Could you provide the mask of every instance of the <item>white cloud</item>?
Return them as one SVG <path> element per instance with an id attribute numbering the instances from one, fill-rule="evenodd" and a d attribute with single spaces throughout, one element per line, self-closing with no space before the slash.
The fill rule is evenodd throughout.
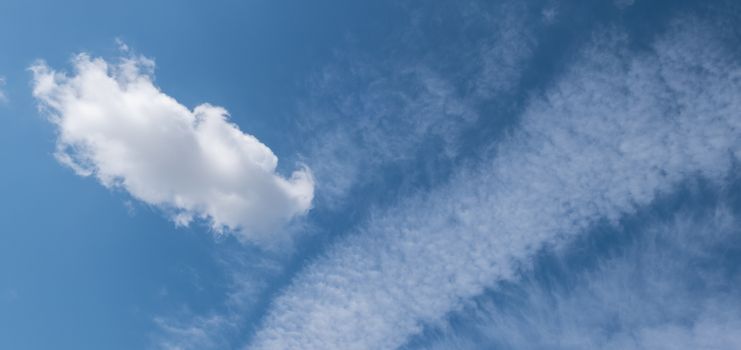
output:
<path id="1" fill-rule="evenodd" d="M 178 225 L 186 225 L 196 218 L 207 219 L 216 231 L 226 229 L 240 231 L 241 237 L 255 238 L 308 211 L 313 197 L 313 179 L 307 167 L 296 171 L 287 180 L 276 173 L 277 158 L 268 147 L 230 122 L 226 109 L 208 104 L 202 104 L 190 110 L 159 90 L 153 83 L 154 62 L 142 57 L 123 58 L 113 65 L 102 59 L 80 54 L 73 61 L 75 71 L 73 75 L 55 71 L 42 62 L 31 67 L 34 77 L 34 95 L 58 130 L 56 157 L 59 161 L 75 170 L 80 176 L 94 176 L 107 188 L 123 188 L 137 199 L 172 212 L 172 218 Z"/>
<path id="2" fill-rule="evenodd" d="M 253 321 L 249 317 L 256 312 L 263 295 L 270 285 L 269 281 L 276 276 L 281 275 L 286 262 L 282 252 L 275 254 L 239 244 L 235 245 L 218 245 L 219 251 L 215 256 L 219 265 L 229 273 L 229 283 L 223 304 L 202 314 L 195 313 L 186 304 L 175 313 L 154 317 L 154 323 L 159 327 L 152 338 L 154 348 L 163 349 L 197 350 L 234 348 L 233 340 L 240 337 L 240 333 Z"/>
<path id="3" fill-rule="evenodd" d="M 484 101 L 489 104 L 508 98 L 519 85 L 521 76 L 533 54 L 538 31 L 544 29 L 532 24 L 540 19 L 526 4 L 508 2 L 483 4 L 466 2 L 452 6 L 444 5 L 410 11 L 411 23 L 402 36 L 403 42 L 394 41 L 393 54 L 370 58 L 359 53 L 344 53 L 339 63 L 326 67 L 315 80 L 312 89 L 316 96 L 304 108 L 306 134 L 311 135 L 307 147 L 307 161 L 316 175 L 319 201 L 324 200 L 333 206 L 343 201 L 355 188 L 380 182 L 375 177 L 385 169 L 414 162 L 453 163 L 463 153 L 459 147 L 466 131 L 487 121 L 479 122 L 478 106 Z M 435 19 L 441 17 L 452 18 L 460 25 L 446 29 L 461 37 L 430 49 L 419 50 L 419 43 L 432 40 L 427 25 L 439 25 Z M 412 172 L 433 172 L 434 166 L 410 166 L 405 169 L 406 178 L 414 178 Z M 452 60 L 461 64 L 452 68 L 446 63 Z M 475 30 L 485 34 L 471 36 Z M 424 174 L 430 178 L 437 174 Z"/>
<path id="4" fill-rule="evenodd" d="M 547 7 L 542 10 L 541 13 L 543 20 L 546 24 L 551 24 L 555 22 L 558 16 L 558 8 L 556 7 Z"/>
<path id="5" fill-rule="evenodd" d="M 479 302 L 466 312 L 462 321 L 469 336 L 446 334 L 425 349 L 479 349 L 483 348 L 534 349 L 741 349 L 741 335 L 736 331 L 741 325 L 741 302 L 737 297 L 741 275 L 735 267 L 734 256 L 738 251 L 741 235 L 737 219 L 724 207 L 710 215 L 680 211 L 671 222 L 654 224 L 640 232 L 630 233 L 631 238 L 621 245 L 608 258 L 599 258 L 582 271 L 557 267 L 569 265 L 562 260 L 585 249 L 581 243 L 566 249 L 565 255 L 548 260 L 553 272 L 570 276 L 575 283 L 538 279 L 528 276 L 493 299 Z"/>
<path id="6" fill-rule="evenodd" d="M 715 183 L 722 182 L 741 155 L 741 71 L 709 32 L 689 20 L 684 28 L 674 27 L 667 36 L 655 43 L 652 52 L 634 53 L 626 49 L 618 34 L 599 37 L 542 98 L 535 98 L 522 116 L 521 127 L 500 145 L 493 159 L 476 170 L 460 170 L 449 186 L 412 198 L 385 212 L 374 215 L 365 228 L 338 243 L 294 279 L 293 284 L 275 299 L 261 329 L 256 333 L 250 348 L 265 349 L 389 349 L 401 346 L 425 324 L 440 322 L 445 314 L 460 307 L 461 302 L 514 275 L 519 266 L 527 266 L 534 252 L 547 245 L 559 244 L 602 219 L 614 221 L 651 203 L 656 196 L 670 191 L 680 182 L 700 175 Z"/>
<path id="7" fill-rule="evenodd" d="M 119 38 L 116 38 L 115 40 L 115 44 L 116 44 L 119 51 L 123 53 L 127 53 L 131 51 L 130 48 L 123 39 Z"/>
<path id="8" fill-rule="evenodd" d="M 636 0 L 614 0 L 614 2 L 615 6 L 622 10 L 634 5 L 635 1 Z"/>
<path id="9" fill-rule="evenodd" d="M 472 80 L 467 90 L 476 90 L 475 99 L 495 99 L 517 87 L 520 74 L 532 53 L 531 47 L 535 42 L 524 28 L 529 21 L 524 6 L 507 4 L 488 4 L 482 8 L 475 3 L 455 4 L 452 15 L 449 7 L 445 7 L 445 16 L 461 16 L 465 28 L 480 27 L 483 34 L 473 43 L 452 42 L 425 52 L 426 59 L 420 60 L 420 55 L 390 54 L 378 59 L 370 59 L 361 52 L 344 52 L 310 81 L 310 92 L 319 95 L 302 105 L 301 122 L 303 137 L 293 138 L 306 141 L 307 159 L 316 180 L 315 206 L 328 206 L 340 213 L 347 198 L 353 205 L 358 203 L 352 195 L 354 189 L 370 184 L 378 188 L 388 167 L 405 166 L 405 179 L 413 178 L 424 171 L 424 176 L 435 176 L 433 167 L 417 167 L 418 161 L 428 161 L 430 157 L 440 157 L 448 161 L 463 153 L 458 147 L 464 130 L 477 124 L 476 101 L 463 98 L 456 85 L 461 77 L 455 76 L 462 71 L 471 71 Z M 225 340 L 233 337 L 237 330 L 251 327 L 249 321 L 256 311 L 255 305 L 263 302 L 268 278 L 255 278 L 255 274 L 274 277 L 280 273 L 277 268 L 265 273 L 256 271 L 254 260 L 248 263 L 232 262 L 223 266 L 232 275 L 230 294 L 224 310 L 195 314 L 164 315 L 155 318 L 161 332 L 154 337 L 160 348 L 199 349 L 218 349 L 234 347 Z M 409 47 L 430 40 L 424 28 L 415 28 L 409 23 L 402 43 L 393 40 L 391 48 Z M 435 65 L 450 60 L 449 52 L 459 52 L 466 67 L 455 67 L 453 74 Z M 507 62 L 507 69 L 493 69 L 496 61 Z M 426 13 L 411 16 L 428 19 L 434 17 Z M 285 260 L 276 259 L 276 265 L 285 264 Z M 330 99 L 330 108 L 321 104 Z M 430 151 L 439 148 L 440 153 Z M 533 21 L 540 18 L 532 15 Z"/>
<path id="10" fill-rule="evenodd" d="M 6 84 L 6 81 L 4 77 L 0 76 L 0 103 L 5 103 L 9 100 L 8 99 L 4 91 L 4 88 Z"/>
<path id="11" fill-rule="evenodd" d="M 487 99 L 501 95 L 509 97 L 521 83 L 520 79 L 536 49 L 539 35 L 548 30 L 539 23 L 544 20 L 545 24 L 551 24 L 558 14 L 558 9 L 551 4 L 541 9 L 541 18 L 527 14 L 534 10 L 521 2 L 502 2 L 496 10 L 486 15 L 492 27 L 488 30 L 493 34 L 476 50 L 477 62 L 480 66 L 473 83 L 476 97 Z"/>
<path id="12" fill-rule="evenodd" d="M 453 91 L 452 84 L 433 71 L 425 67 L 401 68 L 381 77 L 369 67 L 356 67 L 355 71 L 362 75 L 361 80 L 369 79 L 368 87 L 358 94 L 350 93 L 341 89 L 331 88 L 337 97 L 336 112 L 322 111 L 308 112 L 318 120 L 309 121 L 315 126 L 308 134 L 321 136 L 311 139 L 309 161 L 316 175 L 321 197 L 328 200 L 331 205 L 335 201 L 339 202 L 356 185 L 370 183 L 380 168 L 385 165 L 409 161 L 414 158 L 421 145 L 432 140 L 439 141 L 445 149 L 446 156 L 457 152 L 453 148 L 461 127 L 475 121 L 478 115 Z M 337 73 L 327 72 L 324 79 L 336 79 Z M 329 118 L 336 118 L 329 128 L 323 128 Z"/>

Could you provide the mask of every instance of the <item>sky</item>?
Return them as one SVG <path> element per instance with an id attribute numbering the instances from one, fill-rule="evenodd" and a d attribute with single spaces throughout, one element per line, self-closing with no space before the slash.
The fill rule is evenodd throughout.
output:
<path id="1" fill-rule="evenodd" d="M 632 0 L 294 1 L 73 1 L 12 0 L 0 2 L 0 330 L 1 349 L 741 349 L 741 62 L 741 5 L 734 1 Z"/>

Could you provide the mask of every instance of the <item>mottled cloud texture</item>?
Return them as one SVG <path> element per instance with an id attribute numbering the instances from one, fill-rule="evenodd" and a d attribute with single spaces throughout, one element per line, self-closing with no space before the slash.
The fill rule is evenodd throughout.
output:
<path id="1" fill-rule="evenodd" d="M 305 126 L 307 159 L 317 179 L 317 202 L 337 206 L 354 194 L 353 190 L 365 186 L 380 186 L 384 172 L 390 168 L 404 167 L 405 179 L 414 179 L 416 175 L 435 177 L 435 171 L 451 166 L 471 153 L 464 147 L 467 130 L 483 123 L 477 107 L 484 103 L 509 101 L 521 85 L 521 75 L 532 59 L 537 33 L 542 30 L 529 13 L 530 9 L 525 3 L 491 2 L 484 5 L 474 2 L 463 2 L 451 7 L 443 3 L 431 5 L 420 13 L 411 15 L 423 17 L 430 21 L 440 16 L 454 18 L 465 25 L 446 27 L 457 40 L 433 49 L 417 49 L 418 43 L 436 40 L 416 19 L 407 29 L 401 42 L 391 41 L 395 52 L 402 45 L 402 53 L 370 59 L 364 55 L 352 52 L 342 55 L 338 63 L 326 67 L 312 82 L 312 92 L 317 95 L 302 111 Z M 474 29 L 487 34 L 474 36 L 466 31 Z M 450 60 L 461 63 L 450 68 Z M 428 166 L 420 163 L 436 163 Z"/>
<path id="2" fill-rule="evenodd" d="M 272 308 L 248 348 L 261 349 L 397 349 L 426 325 L 439 322 L 464 301 L 513 276 L 532 259 L 535 252 L 547 245 L 558 245 L 602 220 L 613 222 L 652 203 L 657 195 L 668 193 L 685 180 L 701 177 L 712 183 L 723 183 L 741 154 L 741 67 L 715 38 L 712 30 L 697 22 L 689 21 L 672 27 L 646 51 L 633 52 L 620 33 L 610 31 L 597 35 L 543 95 L 533 97 L 522 115 L 519 127 L 497 147 L 495 155 L 475 169 L 461 170 L 448 185 L 407 200 L 379 214 L 352 235 L 340 241 L 294 279 L 291 285 L 273 301 Z"/>
<path id="3" fill-rule="evenodd" d="M 628 239 L 618 240 L 592 264 L 580 269 L 568 264 L 569 257 L 594 247 L 595 240 L 588 239 L 568 247 L 564 252 L 550 255 L 549 268 L 562 278 L 539 280 L 529 274 L 515 284 L 502 289 L 492 298 L 485 298 L 466 310 L 461 321 L 470 326 L 463 334 L 444 334 L 423 349 L 470 350 L 486 348 L 525 349 L 736 349 L 741 347 L 741 336 L 735 331 L 741 327 L 741 303 L 734 293 L 741 278 L 736 262 L 741 246 L 741 232 L 738 228 L 738 216 L 725 206 L 698 213 L 682 209 L 668 220 L 655 220 L 646 227 L 635 232 L 612 232 L 608 234 L 628 235 Z"/>
<path id="4" fill-rule="evenodd" d="M 142 57 L 127 57 L 114 64 L 81 53 L 74 58 L 74 74 L 59 72 L 40 62 L 31 67 L 34 77 L 33 94 L 58 130 L 56 158 L 82 176 L 94 176 L 106 187 L 123 189 L 141 201 L 165 209 L 178 225 L 186 225 L 196 218 L 207 220 L 216 231 L 228 230 L 242 233 L 241 237 L 254 238 L 276 229 L 290 220 L 307 212 L 311 207 L 314 186 L 311 172 L 306 168 L 298 169 L 287 179 L 276 173 L 278 159 L 269 148 L 228 120 L 228 112 L 223 108 L 204 103 L 190 110 L 158 89 L 153 82 L 154 62 Z"/>

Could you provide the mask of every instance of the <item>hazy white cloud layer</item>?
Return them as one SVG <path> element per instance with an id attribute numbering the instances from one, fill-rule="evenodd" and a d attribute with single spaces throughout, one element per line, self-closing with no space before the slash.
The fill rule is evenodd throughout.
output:
<path id="1" fill-rule="evenodd" d="M 137 199 L 172 213 L 173 219 L 178 225 L 186 225 L 196 218 L 208 220 L 217 232 L 225 229 L 242 232 L 242 237 L 252 238 L 263 234 L 310 210 L 313 196 L 312 174 L 305 168 L 295 171 L 289 179 L 276 174 L 277 158 L 268 147 L 230 122 L 226 109 L 208 104 L 202 104 L 190 110 L 159 90 L 153 83 L 154 62 L 142 57 L 125 58 L 114 64 L 81 53 L 74 60 L 74 75 L 55 71 L 42 62 L 32 66 L 34 95 L 58 130 L 56 158 L 82 176 L 94 176 L 106 187 L 124 189 Z"/>
<path id="2" fill-rule="evenodd" d="M 495 155 L 476 170 L 461 170 L 449 185 L 405 201 L 395 208 L 373 216 L 359 232 L 341 241 L 302 272 L 276 300 L 249 347 L 254 349 L 392 349 L 400 346 L 425 325 L 440 322 L 447 313 L 460 307 L 461 302 L 514 275 L 519 266 L 527 266 L 535 251 L 547 245 L 561 243 L 567 237 L 584 231 L 599 219 L 614 221 L 652 202 L 657 195 L 671 191 L 679 182 L 699 175 L 716 184 L 724 180 L 741 154 L 741 72 L 737 63 L 714 38 L 711 30 L 689 20 L 685 25 L 673 27 L 647 51 L 631 52 L 620 35 L 612 32 L 597 36 L 545 94 L 534 98 L 522 116 L 520 128 L 500 144 Z"/>
<path id="3" fill-rule="evenodd" d="M 424 143 L 438 142 L 446 148 L 445 155 L 449 156 L 457 152 L 454 148 L 461 127 L 476 120 L 477 116 L 470 106 L 454 92 L 452 84 L 437 73 L 425 67 L 406 68 L 395 72 L 377 72 L 368 67 L 355 67 L 360 80 L 372 80 L 362 93 L 349 94 L 344 89 L 329 85 L 339 84 L 334 80 L 346 76 L 328 69 L 318 86 L 337 95 L 336 111 L 323 110 L 309 112 L 312 116 L 310 134 L 320 134 L 310 142 L 308 160 L 317 177 L 318 195 L 333 205 L 342 200 L 354 186 L 373 182 L 383 166 L 412 160 Z M 327 118 L 336 118 L 333 123 L 327 123 Z M 326 129 L 324 124 L 331 124 Z"/>
<path id="4" fill-rule="evenodd" d="M 216 308 L 204 314 L 199 314 L 191 310 L 185 305 L 178 313 L 155 317 L 153 321 L 158 327 L 158 331 L 153 337 L 154 348 L 172 350 L 183 350 L 230 349 L 235 347 L 229 340 L 244 331 L 245 325 L 249 323 L 249 316 L 255 313 L 257 305 L 256 301 L 261 299 L 271 277 L 281 274 L 284 264 L 279 257 L 267 255 L 255 249 L 246 249 L 242 246 L 236 246 L 235 249 L 224 249 L 220 251 L 217 258 L 220 264 L 229 271 L 229 287 L 223 302 L 224 309 Z"/>
<path id="5" fill-rule="evenodd" d="M 741 236 L 738 219 L 724 207 L 714 213 L 697 216 L 685 211 L 678 213 L 672 221 L 655 224 L 640 232 L 610 256 L 598 259 L 593 269 L 580 272 L 569 269 L 560 272 L 570 275 L 574 283 L 560 281 L 545 283 L 534 278 L 525 278 L 498 296 L 504 300 L 490 300 L 479 302 L 466 312 L 465 322 L 470 336 L 445 335 L 426 348 L 433 349 L 576 349 L 741 349 L 741 300 L 737 297 L 741 280 L 741 273 L 735 268 L 741 246 Z M 578 244 L 566 250 L 565 255 L 548 265 L 562 266 L 565 258 L 585 248 Z"/>
<path id="6" fill-rule="evenodd" d="M 394 43 L 408 49 L 387 57 L 368 57 L 349 53 L 337 64 L 328 66 L 314 79 L 312 88 L 319 95 L 303 111 L 305 132 L 311 136 L 307 145 L 307 160 L 317 178 L 317 196 L 333 205 L 343 200 L 355 187 L 378 182 L 384 168 L 417 162 L 453 161 L 462 153 L 461 146 L 464 131 L 480 122 L 476 104 L 510 94 L 519 87 L 521 76 L 533 54 L 536 32 L 543 29 L 533 22 L 538 18 L 528 14 L 529 6 L 510 2 L 481 4 L 476 2 L 457 3 L 453 6 L 444 2 L 428 10 L 412 11 L 410 27 L 406 29 L 401 43 Z M 419 43 L 431 40 L 427 27 L 439 17 L 452 17 L 465 24 L 446 28 L 460 38 L 434 48 L 418 48 Z M 434 166 L 416 165 L 404 170 L 408 178 L 414 178 L 413 172 L 435 172 Z M 440 64 L 452 60 L 461 61 L 454 69 Z M 472 27 L 486 34 L 471 37 Z"/>

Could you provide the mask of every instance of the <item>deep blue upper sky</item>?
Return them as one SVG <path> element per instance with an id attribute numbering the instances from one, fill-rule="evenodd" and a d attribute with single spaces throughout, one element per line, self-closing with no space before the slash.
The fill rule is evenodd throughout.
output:
<path id="1" fill-rule="evenodd" d="M 741 144 L 741 8 L 732 1 L 546 0 L 523 3 L 515 1 L 214 1 L 210 2 L 144 1 L 121 2 L 9 0 L 0 5 L 0 349 L 96 349 L 369 348 L 444 349 L 735 348 L 741 340 L 732 330 L 741 325 L 739 294 L 741 248 L 739 167 Z M 192 133 L 206 138 L 200 145 L 231 138 L 197 133 L 204 117 L 192 109 L 204 103 L 224 107 L 238 130 L 255 137 L 279 158 L 276 170 L 255 181 L 251 161 L 226 163 L 238 180 L 186 174 L 146 160 L 148 152 L 190 162 L 189 143 L 168 145 L 172 114 L 135 116 L 158 121 L 141 133 L 118 133 L 131 115 L 126 93 L 138 91 L 115 68 L 121 58 L 155 66 L 151 85 L 196 115 Z M 111 81 L 121 84 L 110 99 L 96 99 L 99 82 L 58 80 L 55 92 L 43 92 L 36 66 L 82 78 L 88 70 L 72 61 L 80 52 L 109 62 Z M 192 207 L 172 199 L 157 201 L 145 196 L 186 178 L 172 190 L 187 198 L 201 186 L 258 202 L 232 217 L 216 218 L 239 204 L 213 209 L 214 196 L 193 194 L 200 202 Z M 279 182 L 304 166 L 313 175 L 313 200 L 307 213 Z M 92 176 L 81 176 L 54 155 L 59 144 L 93 170 Z M 102 159 L 106 139 L 128 148 L 152 151 Z M 275 212 L 291 217 L 254 234 L 243 229 Z M 193 168 L 221 165 L 219 155 L 235 149 L 230 143 Z M 112 128 L 74 128 L 97 120 L 111 123 Z M 193 214 L 189 225 L 175 225 L 177 213 Z M 119 181 L 104 187 L 106 173 Z M 141 174 L 130 169 L 150 163 Z M 73 119 L 90 112 L 91 119 Z"/>

